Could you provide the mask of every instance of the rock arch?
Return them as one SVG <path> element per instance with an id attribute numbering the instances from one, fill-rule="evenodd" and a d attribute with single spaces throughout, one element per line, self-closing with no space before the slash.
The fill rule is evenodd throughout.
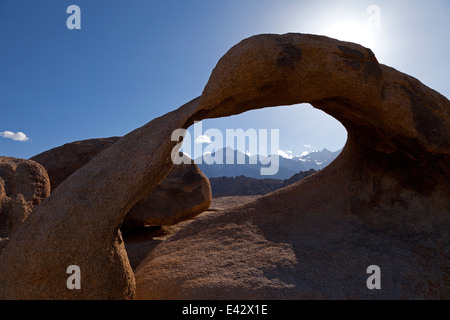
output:
<path id="1" fill-rule="evenodd" d="M 396 235 L 374 241 L 378 246 L 401 242 L 396 248 L 387 250 L 386 257 L 395 257 L 410 240 L 419 236 L 448 247 L 450 179 L 450 101 L 410 76 L 379 64 L 371 51 L 358 45 L 315 35 L 294 34 L 278 35 L 264 34 L 245 39 L 231 49 L 220 59 L 200 97 L 128 134 L 70 177 L 32 213 L 10 241 L 0 258 L 0 297 L 10 299 L 113 299 L 134 298 L 135 282 L 118 229 L 128 209 L 162 180 L 172 167 L 170 155 L 175 142 L 170 141 L 172 130 L 186 128 L 196 120 L 234 115 L 252 109 L 308 102 L 339 120 L 348 130 L 348 141 L 342 153 L 332 165 L 303 181 L 259 199 L 256 203 L 196 222 L 156 249 L 138 272 L 138 298 L 162 298 L 197 297 L 241 297 L 254 298 L 343 297 L 346 293 L 338 292 L 348 272 L 337 272 L 333 283 L 331 275 L 321 275 L 321 281 L 298 282 L 299 272 L 311 271 L 305 276 L 319 277 L 310 270 L 341 242 L 343 247 L 363 243 L 368 230 L 376 230 L 369 237 L 376 240 L 378 235 Z M 204 250 L 227 249 L 224 260 L 204 261 L 203 270 L 194 270 L 173 259 L 169 252 L 175 248 L 181 261 L 190 261 L 178 242 L 196 240 L 193 231 L 213 225 L 204 235 Z M 233 284 L 213 276 L 218 263 L 233 263 L 252 279 L 248 288 L 237 275 L 241 289 L 231 290 Z M 68 290 L 65 285 L 67 265 L 79 265 L 82 272 L 82 290 Z M 233 253 L 246 251 L 219 230 L 240 231 L 245 224 L 248 228 L 239 238 L 260 253 L 250 252 L 248 258 Z M 349 273 L 364 265 L 368 253 L 359 247 L 356 257 L 343 252 L 341 259 L 351 258 Z M 410 271 L 400 285 L 383 291 L 386 297 L 408 295 L 402 287 L 419 269 L 404 267 Z M 314 257 L 316 253 L 305 245 L 308 239 L 318 248 L 323 247 L 308 268 L 298 257 L 304 253 Z M 160 273 L 157 280 L 150 278 L 163 261 L 171 261 L 173 269 Z M 434 295 L 448 295 L 448 288 L 435 285 Z M 448 273 L 441 271 L 430 283 L 448 279 Z M 446 257 L 442 254 L 437 265 L 445 267 Z M 345 232 L 356 232 L 352 241 Z M 154 289 L 147 293 L 145 287 L 151 284 Z M 320 230 L 314 237 L 308 230 Z M 390 264 L 388 272 L 399 268 Z M 332 284 L 322 286 L 327 278 Z M 280 210 L 279 201 L 285 204 Z"/>

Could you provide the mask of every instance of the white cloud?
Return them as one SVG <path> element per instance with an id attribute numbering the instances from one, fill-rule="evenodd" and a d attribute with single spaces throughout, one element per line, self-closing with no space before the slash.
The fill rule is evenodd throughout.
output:
<path id="1" fill-rule="evenodd" d="M 28 141 L 29 139 L 23 132 L 19 132 L 15 133 L 10 131 L 3 131 L 5 132 L 0 132 L 0 137 L 11 139 L 15 141 Z"/>
<path id="2" fill-rule="evenodd" d="M 194 142 L 197 144 L 209 143 L 213 143 L 212 142 L 209 136 L 205 135 L 199 135 Z"/>
<path id="3" fill-rule="evenodd" d="M 291 159 L 293 158 L 293 154 L 292 151 L 288 150 L 284 151 L 280 149 L 279 149 L 277 154 L 283 157 L 284 158 Z"/>
<path id="4" fill-rule="evenodd" d="M 304 144 L 303 147 L 307 148 L 311 148 L 311 145 L 307 144 Z"/>

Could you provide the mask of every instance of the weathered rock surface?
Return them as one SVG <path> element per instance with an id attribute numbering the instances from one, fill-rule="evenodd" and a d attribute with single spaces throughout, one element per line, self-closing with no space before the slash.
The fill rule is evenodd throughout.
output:
<path id="1" fill-rule="evenodd" d="M 230 50 L 218 63 L 201 97 L 200 106 L 202 117 L 220 116 L 260 107 L 305 102 L 309 102 L 341 121 L 348 131 L 348 142 L 341 156 L 326 169 L 298 183 L 258 199 L 247 206 L 195 221 L 156 248 L 136 270 L 137 299 L 222 299 L 381 298 L 450 298 L 449 246 L 450 190 L 450 103 L 445 97 L 421 84 L 418 80 L 378 63 L 371 51 L 356 45 L 308 35 L 262 35 L 245 40 Z M 366 268 L 377 264 L 382 270 L 382 290 L 368 290 Z"/>
<path id="2" fill-rule="evenodd" d="M 446 98 L 409 76 L 378 63 L 371 51 L 358 45 L 312 35 L 256 35 L 234 46 L 219 62 L 212 74 L 202 96 L 130 133 L 100 154 L 62 183 L 21 225 L 4 251 L 0 263 L 0 298 L 134 298 L 135 283 L 118 230 L 127 211 L 146 193 L 157 185 L 172 168 L 170 156 L 177 143 L 170 140 L 173 129 L 189 127 L 196 120 L 234 115 L 251 109 L 308 102 L 338 119 L 348 130 L 348 141 L 341 155 L 330 165 L 314 175 L 238 208 L 199 218 L 156 247 L 136 271 L 137 298 L 179 299 L 228 298 L 256 299 L 263 298 L 449 298 L 449 293 L 450 167 L 450 103 Z M 79 264 L 83 275 L 83 290 L 71 291 L 66 288 L 64 273 L 70 264 Z M 366 283 L 368 265 L 379 265 L 382 271 L 382 290 L 367 290 Z"/>
<path id="3" fill-rule="evenodd" d="M 47 173 L 43 167 L 36 162 L 27 160 L 8 157 L 0 157 L 0 239 L 5 239 L 9 238 L 23 222 L 35 207 L 43 201 L 50 193 L 50 183 Z M 6 244 L 5 240 L 0 245 L 0 249 Z"/>
<path id="4" fill-rule="evenodd" d="M 259 197 L 257 194 L 253 196 L 230 196 L 213 198 L 210 207 L 205 211 L 189 220 L 185 220 L 176 224 L 168 226 L 149 226 L 137 228 L 124 229 L 123 236 L 130 264 L 134 271 L 150 253 L 154 249 L 173 234 L 204 215 L 213 215 L 221 211 L 231 208 L 241 206 Z"/>
<path id="5" fill-rule="evenodd" d="M 193 161 L 190 160 L 173 167 L 172 171 L 162 180 L 160 184 L 145 196 L 135 205 L 131 209 L 127 214 L 124 220 L 124 227 L 136 227 L 148 225 L 163 226 L 173 225 L 186 220 L 190 219 L 208 209 L 212 200 L 212 193 L 210 183 L 208 179 Z"/>
<path id="6" fill-rule="evenodd" d="M 126 214 L 144 195 L 157 186 L 173 167 L 170 155 L 177 142 L 171 141 L 172 129 L 182 127 L 198 104 L 197 99 L 177 110 L 154 120 L 120 139 L 66 179 L 30 215 L 11 238 L 0 259 L 0 298 L 5 299 L 133 299 L 135 291 L 135 280 L 119 229 Z M 69 265 L 79 265 L 82 275 L 82 290 L 69 290 L 66 285 L 67 277 L 66 271 Z"/>
<path id="7" fill-rule="evenodd" d="M 212 199 L 211 188 L 208 178 L 203 174 L 195 163 L 189 159 L 183 159 L 183 163 L 175 166 L 167 176 L 157 187 L 148 193 L 129 210 L 122 224 L 127 227 L 138 227 L 146 225 L 172 225 L 191 218 L 207 209 Z M 53 190 L 73 173 L 81 168 L 101 152 L 113 145 L 121 137 L 110 137 L 108 138 L 91 139 L 73 142 L 44 152 L 31 158 L 45 167 L 49 175 Z"/>
<path id="8" fill-rule="evenodd" d="M 105 138 L 90 139 L 68 143 L 58 147 L 49 150 L 34 156 L 30 159 L 42 165 L 47 171 L 50 179 L 52 191 L 56 189 L 64 180 L 87 163 L 94 157 L 120 139 L 120 137 L 111 137 Z"/>

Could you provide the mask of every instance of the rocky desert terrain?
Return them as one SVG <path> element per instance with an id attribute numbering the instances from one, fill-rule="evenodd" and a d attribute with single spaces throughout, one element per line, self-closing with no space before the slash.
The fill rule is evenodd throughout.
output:
<path id="1" fill-rule="evenodd" d="M 123 232 L 123 236 L 129 260 L 134 271 L 139 265 L 150 253 L 156 246 L 164 241 L 181 229 L 202 216 L 213 216 L 222 211 L 244 205 L 259 198 L 261 196 L 226 196 L 224 197 L 217 197 L 212 199 L 211 206 L 205 211 L 195 217 L 170 226 L 146 226 L 139 228 L 130 229 Z"/>
<path id="2" fill-rule="evenodd" d="M 219 60 L 200 96 L 118 139 L 93 155 L 81 166 L 65 164 L 69 169 L 64 178 L 52 179 L 51 163 L 67 161 L 56 149 L 49 162 L 34 156 L 32 160 L 0 158 L 0 214 L 1 218 L 0 299 L 275 299 L 449 299 L 450 292 L 450 100 L 414 78 L 380 63 L 371 50 L 356 44 L 316 35 L 288 33 L 255 35 L 236 44 Z M 189 127 L 198 120 L 231 116 L 255 109 L 289 105 L 306 102 L 339 120 L 348 131 L 348 141 L 339 156 L 327 167 L 296 182 L 262 196 L 212 198 L 210 182 L 194 163 L 174 167 L 172 157 L 180 143 L 171 139 L 174 130 Z M 66 269 L 74 264 L 82 270 L 82 290 L 70 290 L 66 285 Z M 383 280 L 381 290 L 369 290 L 366 284 L 368 266 L 380 267 Z"/>

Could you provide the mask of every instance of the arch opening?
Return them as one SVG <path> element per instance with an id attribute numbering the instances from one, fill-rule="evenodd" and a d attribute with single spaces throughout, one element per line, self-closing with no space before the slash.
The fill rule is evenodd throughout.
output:
<path id="1" fill-rule="evenodd" d="M 214 119 L 207 119 L 195 123 L 188 128 L 180 151 L 192 158 L 202 171 L 210 180 L 214 197 L 231 196 L 263 195 L 293 183 L 330 165 L 338 156 L 342 150 L 347 140 L 347 131 L 338 120 L 309 104 L 299 104 L 295 105 L 258 109 L 227 117 Z M 265 173 L 260 168 L 275 167 Z M 275 158 L 270 156 L 278 156 L 275 164 Z"/>

